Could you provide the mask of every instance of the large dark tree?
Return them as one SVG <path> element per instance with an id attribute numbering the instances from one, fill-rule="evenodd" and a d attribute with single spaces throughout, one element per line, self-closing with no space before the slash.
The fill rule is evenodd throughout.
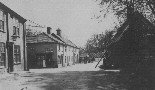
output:
<path id="1" fill-rule="evenodd" d="M 94 0 L 99 3 L 99 5 L 101 8 L 100 13 L 101 13 L 100 15 L 95 17 L 97 19 L 102 18 L 100 17 L 105 17 L 110 13 L 114 13 L 114 15 L 116 15 L 120 23 L 121 22 L 126 18 L 127 5 L 131 4 L 131 2 L 134 6 L 134 10 L 136 10 L 140 12 L 148 19 L 153 23 L 154 23 L 155 9 L 155 0 Z"/>

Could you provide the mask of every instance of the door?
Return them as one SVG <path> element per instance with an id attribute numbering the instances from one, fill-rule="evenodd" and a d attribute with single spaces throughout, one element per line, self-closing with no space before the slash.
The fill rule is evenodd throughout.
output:
<path id="1" fill-rule="evenodd" d="M 40 68 L 44 67 L 44 66 L 45 62 L 44 64 L 45 56 L 44 54 L 37 54 L 36 57 L 36 64 L 35 68 Z"/>
<path id="2" fill-rule="evenodd" d="M 7 42 L 8 48 L 7 50 L 8 54 L 8 72 L 13 72 L 13 61 L 14 63 L 13 58 L 13 42 Z"/>
<path id="3" fill-rule="evenodd" d="M 51 63 L 52 60 L 50 59 L 52 59 L 50 54 L 46 54 L 46 65 L 47 67 L 51 67 L 52 64 Z"/>
<path id="4" fill-rule="evenodd" d="M 63 61 L 63 55 L 61 55 L 61 59 L 62 65 L 62 67 L 64 62 Z"/>

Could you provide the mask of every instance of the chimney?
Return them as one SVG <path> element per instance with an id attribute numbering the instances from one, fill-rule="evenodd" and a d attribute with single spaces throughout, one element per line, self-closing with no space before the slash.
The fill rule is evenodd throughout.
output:
<path id="1" fill-rule="evenodd" d="M 61 30 L 59 28 L 55 31 L 57 31 L 57 36 L 58 34 L 61 38 Z"/>
<path id="2" fill-rule="evenodd" d="M 47 34 L 51 34 L 51 27 L 47 27 Z"/>
<path id="3" fill-rule="evenodd" d="M 134 0 L 130 0 L 130 1 L 127 6 L 127 19 L 130 20 L 131 20 L 134 12 Z"/>

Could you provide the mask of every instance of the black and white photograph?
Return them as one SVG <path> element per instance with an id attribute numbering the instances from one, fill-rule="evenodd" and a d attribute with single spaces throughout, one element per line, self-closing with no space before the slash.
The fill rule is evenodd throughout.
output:
<path id="1" fill-rule="evenodd" d="M 155 0 L 0 0 L 0 90 L 155 90 Z"/>

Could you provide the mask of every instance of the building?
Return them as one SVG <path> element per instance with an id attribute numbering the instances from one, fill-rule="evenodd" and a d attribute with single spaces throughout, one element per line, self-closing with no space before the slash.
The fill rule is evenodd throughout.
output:
<path id="1" fill-rule="evenodd" d="M 53 36 L 58 39 L 64 42 L 66 44 L 63 46 L 59 46 L 65 49 L 64 51 L 64 55 L 63 53 L 64 56 L 64 59 L 63 66 L 74 65 L 72 64 L 79 63 L 79 49 L 76 45 L 66 38 L 63 38 L 61 34 L 61 30 L 59 28 L 55 31 L 57 31 L 57 34 L 52 33 Z M 60 54 L 59 53 L 58 57 L 62 56 Z"/>
<path id="2" fill-rule="evenodd" d="M 109 51 L 105 54 L 107 54 L 107 58 L 104 63 L 104 64 L 107 68 L 112 66 L 112 65 L 116 68 L 132 68 L 140 65 L 141 64 L 146 64 L 146 62 L 151 62 L 155 57 L 155 28 L 153 24 L 148 20 L 140 13 L 137 11 L 133 11 L 128 9 L 127 18 L 127 19 L 118 30 L 117 32 L 112 39 L 112 41 L 108 46 L 107 51 Z"/>
<path id="3" fill-rule="evenodd" d="M 36 68 L 51 67 L 55 68 L 65 66 L 70 65 L 72 58 L 74 58 L 74 63 L 77 62 L 78 58 L 77 56 L 80 55 L 77 53 L 80 51 L 76 50 L 76 52 L 74 47 L 74 51 L 73 51 L 73 47 L 71 52 L 71 48 L 70 47 L 69 51 L 66 43 L 63 38 L 59 37 L 61 36 L 61 31 L 57 30 L 57 34 L 51 33 L 51 28 L 49 27 L 47 27 L 47 33 L 44 33 L 44 32 L 37 35 L 35 35 L 27 36 L 27 50 L 28 54 L 27 56 L 28 60 L 29 68 Z M 70 54 L 70 53 L 72 52 L 72 55 L 70 56 L 66 56 Z M 73 57 L 73 52 L 75 57 L 77 58 Z M 72 63 L 73 65 L 73 62 Z"/>
<path id="4" fill-rule="evenodd" d="M 2 73 L 7 71 L 10 72 L 22 70 L 27 70 L 27 66 L 26 51 L 25 31 L 25 25 L 26 19 L 25 19 L 15 12 L 0 2 L 0 72 L 2 72 Z"/>

